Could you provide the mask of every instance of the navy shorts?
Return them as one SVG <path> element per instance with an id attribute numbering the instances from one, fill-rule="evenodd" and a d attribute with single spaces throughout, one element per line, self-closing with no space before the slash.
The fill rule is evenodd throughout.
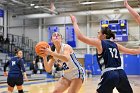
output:
<path id="1" fill-rule="evenodd" d="M 23 83 L 23 76 L 17 77 L 12 77 L 8 76 L 7 81 L 7 82 L 9 86 L 14 87 L 16 85 L 17 86 L 21 86 Z"/>
<path id="2" fill-rule="evenodd" d="M 131 87 L 125 72 L 123 72 L 125 71 L 121 69 L 119 70 L 114 70 L 106 72 L 101 76 L 101 80 L 99 84 L 98 85 L 97 92 L 100 93 L 113 93 L 113 90 L 116 86 L 116 90 L 117 89 L 119 93 L 133 93 L 133 91 Z"/>

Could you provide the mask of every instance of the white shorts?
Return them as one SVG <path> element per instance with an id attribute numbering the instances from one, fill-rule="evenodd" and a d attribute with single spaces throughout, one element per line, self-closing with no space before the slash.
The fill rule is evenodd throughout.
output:
<path id="1" fill-rule="evenodd" d="M 76 69 L 78 70 L 73 70 L 70 72 L 65 73 L 64 71 L 64 74 L 61 76 L 69 80 L 75 79 L 76 78 L 80 78 L 84 81 L 85 76 L 85 72 L 84 69 L 78 69 L 80 70 Z"/>

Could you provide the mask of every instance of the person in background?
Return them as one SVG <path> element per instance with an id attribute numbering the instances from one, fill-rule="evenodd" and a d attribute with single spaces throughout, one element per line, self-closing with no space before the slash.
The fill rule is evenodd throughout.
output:
<path id="1" fill-rule="evenodd" d="M 7 77 L 8 91 L 10 93 L 12 93 L 15 86 L 17 86 L 18 92 L 19 93 L 24 93 L 23 90 L 23 86 L 22 86 L 24 81 L 23 78 L 23 76 L 25 80 L 28 81 L 28 80 L 25 69 L 24 64 L 24 60 L 22 58 L 23 54 L 21 50 L 16 50 L 16 56 L 10 59 L 4 66 L 4 76 L 9 76 Z M 9 65 L 9 72 L 7 73 L 6 69 Z"/>
<path id="2" fill-rule="evenodd" d="M 88 65 L 86 69 L 86 73 L 88 78 L 90 77 L 91 74 L 92 76 L 92 71 L 90 65 Z"/>
<path id="3" fill-rule="evenodd" d="M 30 65 L 30 71 L 31 69 L 33 74 L 37 74 L 37 67 L 35 63 L 35 61 L 33 61 Z"/>
<path id="4" fill-rule="evenodd" d="M 41 58 L 40 57 L 38 64 L 37 62 L 38 68 L 38 69 L 40 72 L 41 75 L 43 71 L 43 66 Z"/>

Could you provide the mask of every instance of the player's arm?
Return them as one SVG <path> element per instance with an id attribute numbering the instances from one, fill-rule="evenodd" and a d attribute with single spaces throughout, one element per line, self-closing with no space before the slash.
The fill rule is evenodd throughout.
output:
<path id="1" fill-rule="evenodd" d="M 133 49 L 127 48 L 119 44 L 117 44 L 119 51 L 120 51 L 127 54 L 135 54 L 133 55 L 137 54 L 140 54 L 140 48 L 136 49 Z"/>
<path id="2" fill-rule="evenodd" d="M 77 23 L 76 18 L 72 15 L 70 15 L 71 20 L 74 27 L 74 30 L 78 39 L 83 42 L 89 45 L 97 47 L 97 50 L 101 44 L 101 40 L 100 40 L 96 38 L 90 38 L 86 36 L 80 32 L 80 29 Z"/>
<path id="3" fill-rule="evenodd" d="M 57 58 L 62 61 L 67 62 L 68 62 L 68 61 L 70 58 L 70 52 L 71 54 L 70 48 L 67 44 L 66 47 L 64 49 L 64 54 L 57 53 L 52 51 L 50 48 L 51 47 L 44 49 L 43 48 L 39 50 L 43 51 L 41 52 L 42 56 L 45 55 L 43 56 L 47 55 L 51 55 L 53 57 Z"/>
<path id="4" fill-rule="evenodd" d="M 49 53 L 52 55 L 52 56 L 57 58 L 64 62 L 68 62 L 70 58 L 70 56 L 71 50 L 70 52 L 71 48 L 69 45 L 66 45 L 64 48 L 64 53 L 62 54 L 54 52 Z"/>
<path id="5" fill-rule="evenodd" d="M 3 68 L 4 70 L 4 76 L 8 76 L 8 74 L 6 70 L 6 69 L 8 66 L 10 62 L 11 61 L 7 61 L 4 66 Z"/>
<path id="6" fill-rule="evenodd" d="M 55 61 L 53 57 L 51 58 L 47 61 L 47 60 L 46 56 L 42 56 L 44 64 L 44 65 L 46 72 L 51 72 L 53 66 Z"/>
<path id="7" fill-rule="evenodd" d="M 20 61 L 20 65 L 23 72 L 23 73 L 24 78 L 27 82 L 28 80 L 26 72 L 24 65 L 24 62 L 22 58 Z"/>
<path id="8" fill-rule="evenodd" d="M 124 5 L 128 10 L 130 13 L 139 24 L 140 24 L 140 15 L 128 4 L 127 0 L 124 0 Z"/>

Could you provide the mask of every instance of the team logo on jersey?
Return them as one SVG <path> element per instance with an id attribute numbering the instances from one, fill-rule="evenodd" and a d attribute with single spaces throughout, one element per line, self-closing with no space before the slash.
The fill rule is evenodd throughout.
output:
<path id="1" fill-rule="evenodd" d="M 12 65 L 13 67 L 16 63 L 16 61 L 12 61 Z"/>

